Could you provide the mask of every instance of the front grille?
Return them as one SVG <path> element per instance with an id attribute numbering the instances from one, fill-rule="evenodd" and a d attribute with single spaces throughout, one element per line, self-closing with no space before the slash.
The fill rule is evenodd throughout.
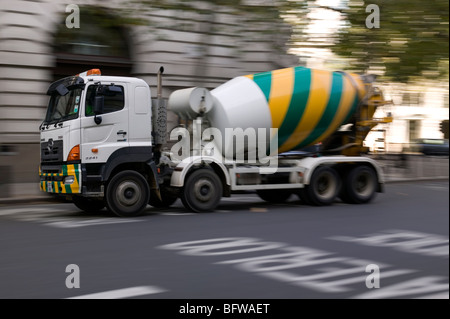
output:
<path id="1" fill-rule="evenodd" d="M 63 176 L 63 167 L 62 165 L 52 166 L 46 166 L 42 165 L 41 168 L 41 181 L 62 181 L 65 176 Z"/>
<path id="2" fill-rule="evenodd" d="M 58 162 L 62 162 L 63 160 L 63 143 L 62 139 L 57 141 L 47 142 L 41 143 L 41 162 L 43 163 Z"/>

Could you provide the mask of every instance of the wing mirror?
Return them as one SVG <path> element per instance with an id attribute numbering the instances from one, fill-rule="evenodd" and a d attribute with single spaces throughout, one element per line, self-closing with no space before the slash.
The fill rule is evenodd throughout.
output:
<path id="1" fill-rule="evenodd" d="M 96 95 L 94 99 L 94 101 L 93 110 L 95 115 L 94 117 L 94 121 L 97 125 L 101 124 L 102 120 L 102 117 L 98 115 L 103 114 L 104 110 L 104 96 L 102 95 Z"/>

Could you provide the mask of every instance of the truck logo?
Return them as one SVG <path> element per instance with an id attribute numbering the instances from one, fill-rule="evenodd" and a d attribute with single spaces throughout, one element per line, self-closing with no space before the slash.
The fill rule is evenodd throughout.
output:
<path id="1" fill-rule="evenodd" d="M 48 142 L 47 148 L 50 153 L 53 149 L 54 145 L 54 141 L 53 139 L 49 139 Z"/>

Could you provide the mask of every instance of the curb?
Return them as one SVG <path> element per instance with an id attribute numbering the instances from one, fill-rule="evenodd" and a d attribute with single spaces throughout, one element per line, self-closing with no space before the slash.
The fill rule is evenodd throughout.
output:
<path id="1" fill-rule="evenodd" d="M 447 176 L 445 177 L 432 177 L 412 178 L 402 178 L 386 179 L 385 182 L 386 184 L 395 183 L 417 182 L 424 181 L 448 181 L 449 179 L 449 177 Z"/>
<path id="2" fill-rule="evenodd" d="M 7 198 L 3 198 L 5 199 L 0 198 L 0 205 L 9 205 L 22 204 L 37 203 L 41 202 L 46 203 L 65 203 L 65 201 L 63 200 L 44 195 L 42 196 L 31 196 L 27 197 Z M 399 178 L 389 179 L 385 180 L 385 184 L 406 183 L 426 181 L 448 181 L 450 177 L 434 177 L 412 178 Z"/>

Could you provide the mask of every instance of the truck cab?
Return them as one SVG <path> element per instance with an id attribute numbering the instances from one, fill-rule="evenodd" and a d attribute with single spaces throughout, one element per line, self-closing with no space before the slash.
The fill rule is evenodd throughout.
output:
<path id="1" fill-rule="evenodd" d="M 118 171 L 133 170 L 147 175 L 157 189 L 155 145 L 152 130 L 152 103 L 149 86 L 145 81 L 135 78 L 101 76 L 99 69 L 59 80 L 50 86 L 47 93 L 50 97 L 47 113 L 40 127 L 41 141 L 40 187 L 42 191 L 67 197 L 83 210 L 97 211 L 105 206 L 105 185 Z M 140 209 L 149 202 L 150 192 L 144 184 L 149 184 L 138 176 L 132 181 L 124 183 L 118 182 L 118 189 L 113 196 L 117 197 L 110 209 L 117 212 L 138 205 Z"/>

